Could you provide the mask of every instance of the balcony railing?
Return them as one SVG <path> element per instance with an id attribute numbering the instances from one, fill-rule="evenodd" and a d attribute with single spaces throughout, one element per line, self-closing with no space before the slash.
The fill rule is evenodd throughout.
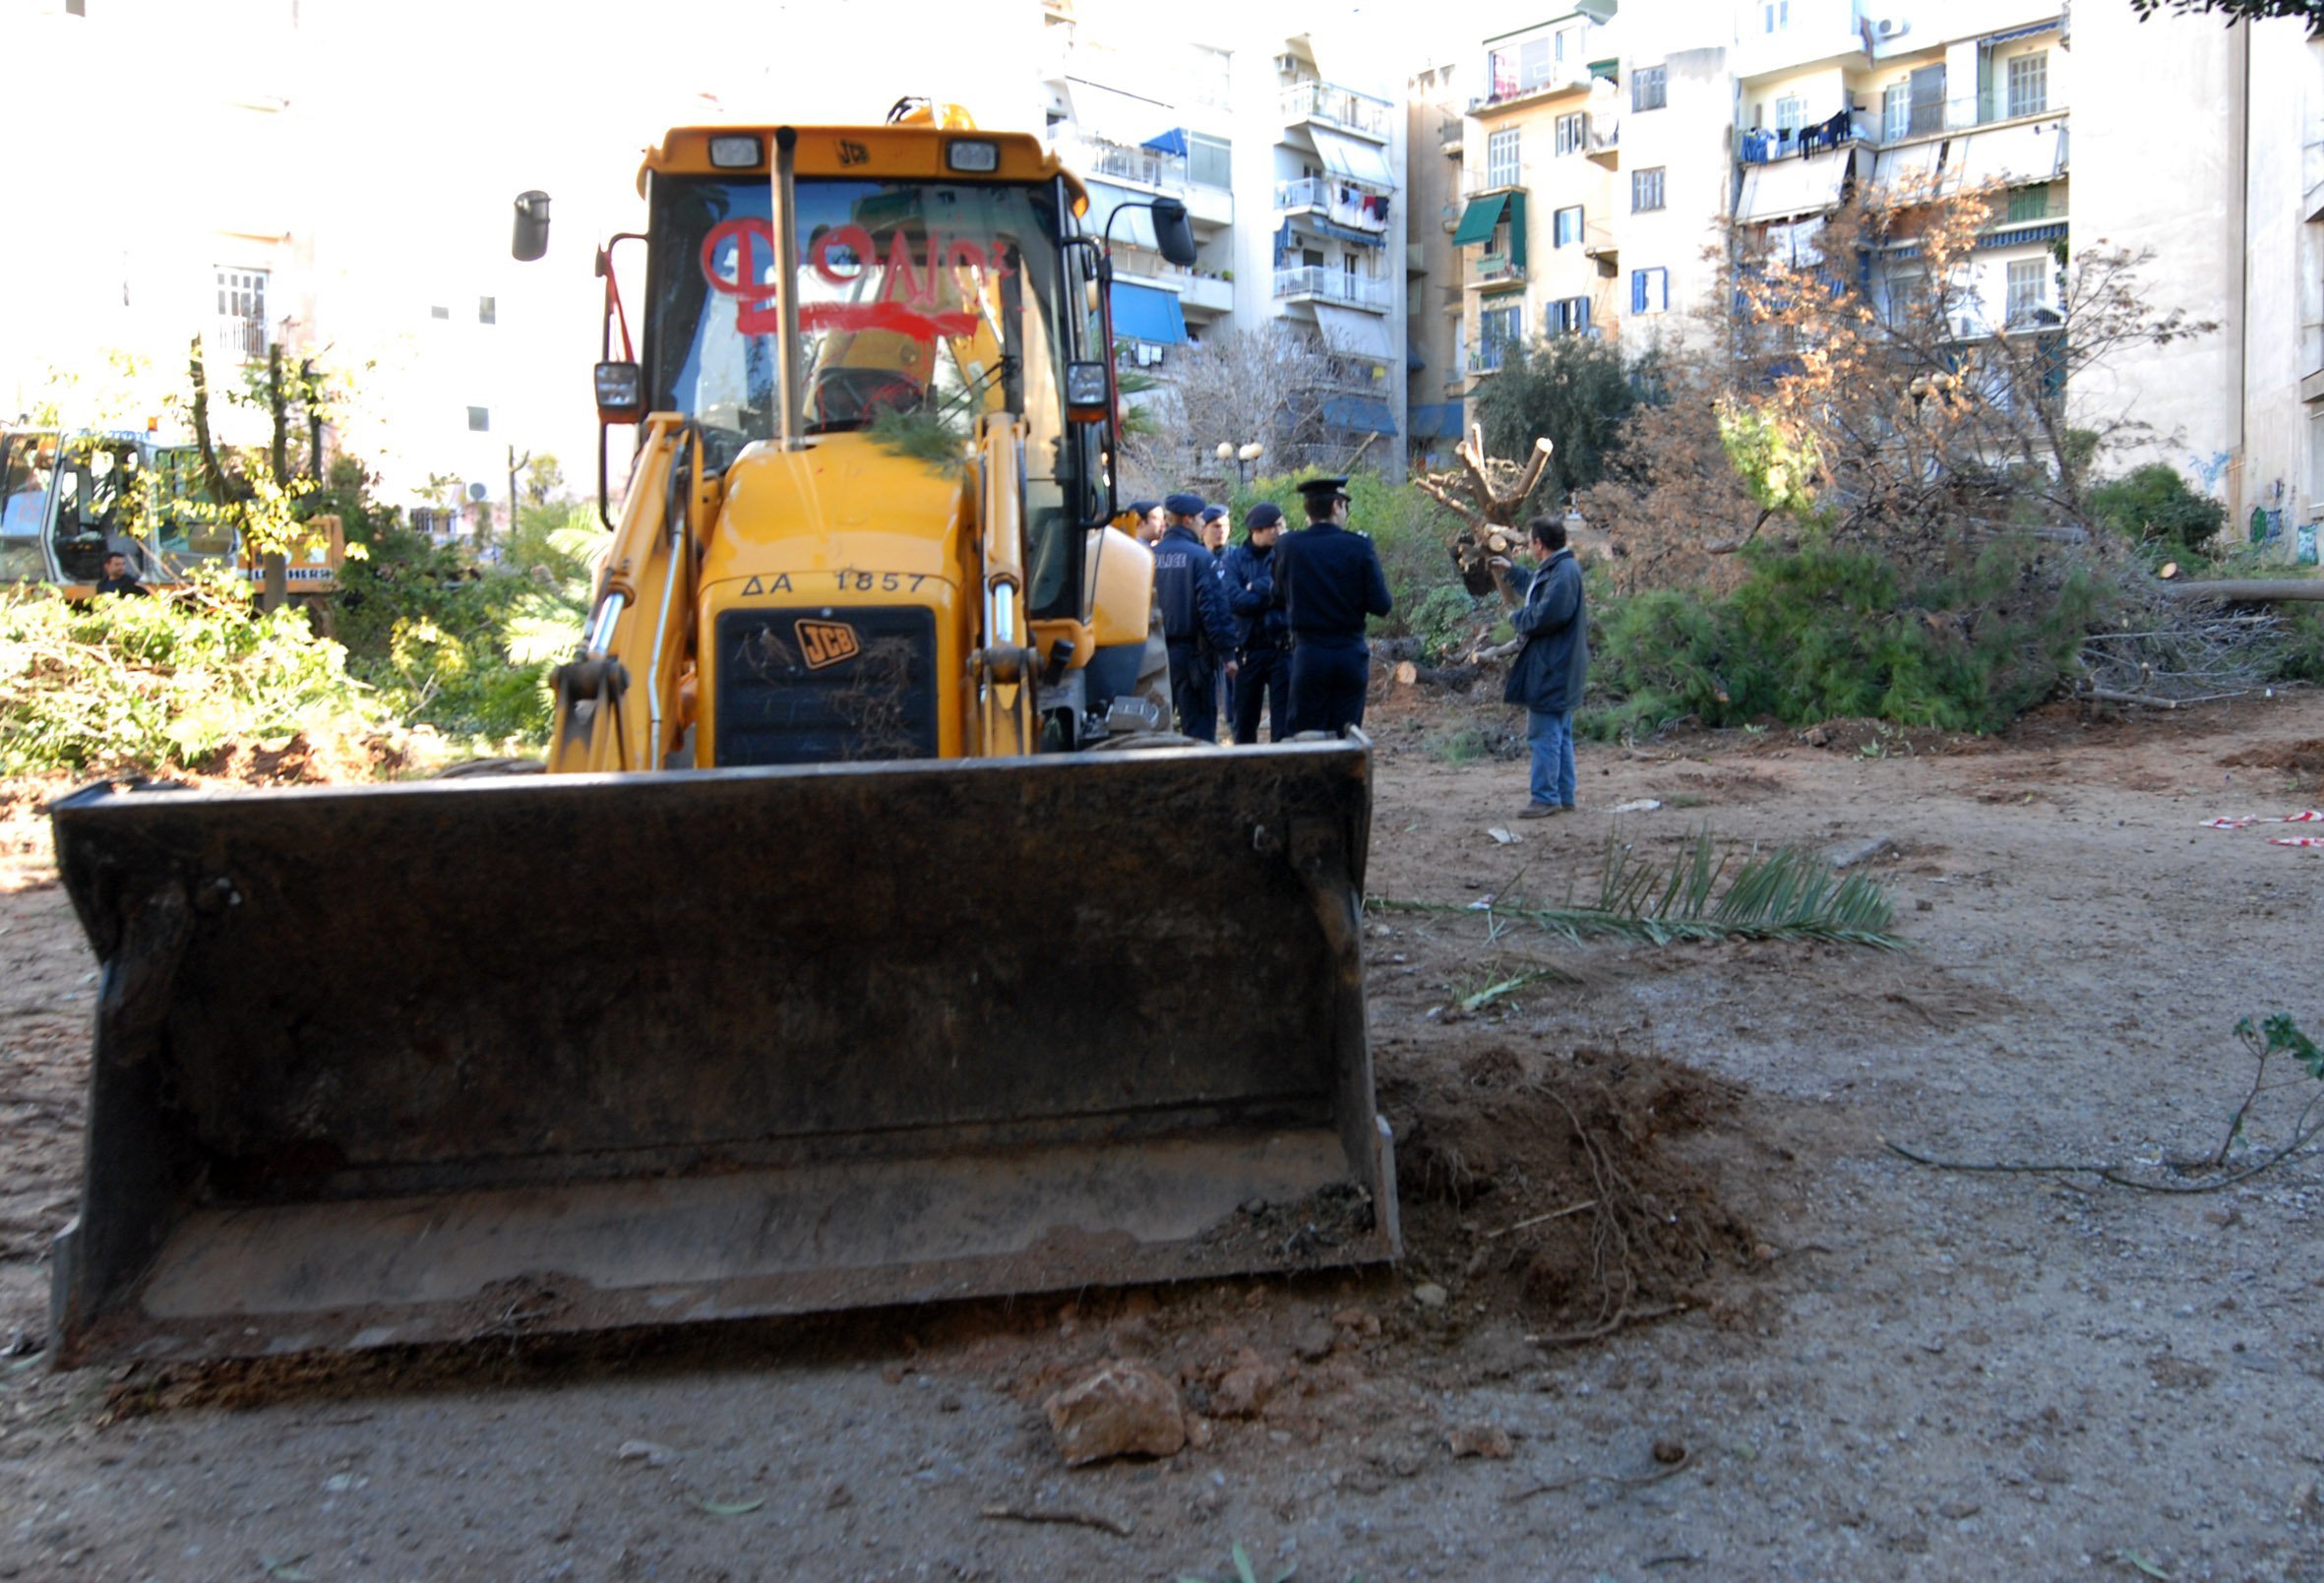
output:
<path id="1" fill-rule="evenodd" d="M 1274 210 L 1278 214 L 1307 210 L 1318 211 L 1337 224 L 1375 234 L 1382 234 L 1389 228 L 1387 195 L 1372 194 L 1336 178 L 1307 177 L 1275 184 Z"/>
<path id="2" fill-rule="evenodd" d="M 1508 348 L 1505 342 L 1492 341 L 1469 352 L 1466 362 L 1467 371 L 1472 374 L 1480 374 L 1496 372 L 1501 368 Z"/>
<path id="3" fill-rule="evenodd" d="M 1521 283 L 1526 279 L 1526 267 L 1504 255 L 1485 254 L 1477 259 L 1471 282 L 1482 287 Z"/>
<path id="4" fill-rule="evenodd" d="M 1058 148 L 1059 156 L 1076 175 L 1126 181 L 1172 191 L 1184 190 L 1190 182 L 1187 156 L 1086 137 L 1061 139 Z"/>
<path id="5" fill-rule="evenodd" d="M 1273 295 L 1277 300 L 1312 296 L 1330 303 L 1380 312 L 1390 307 L 1391 293 L 1387 282 L 1366 276 L 1348 274 L 1343 270 L 1315 266 L 1280 269 L 1274 273 Z"/>
<path id="6" fill-rule="evenodd" d="M 1321 120 L 1383 142 L 1388 138 L 1388 102 L 1325 81 L 1312 80 L 1286 86 L 1281 92 L 1281 107 L 1286 121 Z"/>

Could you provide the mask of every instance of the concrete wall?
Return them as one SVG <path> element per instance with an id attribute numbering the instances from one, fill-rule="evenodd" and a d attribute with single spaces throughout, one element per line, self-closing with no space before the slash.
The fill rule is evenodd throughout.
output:
<path id="1" fill-rule="evenodd" d="M 2141 24 L 2125 5 L 2084 5 L 2074 12 L 2070 44 L 2078 87 L 2072 127 L 2073 250 L 2108 247 L 2154 254 L 2141 270 L 2145 302 L 2219 323 L 2217 334 L 2120 356 L 2076 382 L 2069 398 L 2075 424 L 2103 430 L 2133 416 L 2152 431 L 2101 456 L 2099 469 L 2110 474 L 2147 461 L 2164 460 L 2232 504 L 2241 445 L 2239 413 L 2244 335 L 2241 253 L 2245 224 L 2243 197 L 2244 30 L 2207 18 L 2161 14 Z M 2158 114 L 2159 84 L 2170 84 L 2176 114 Z"/>

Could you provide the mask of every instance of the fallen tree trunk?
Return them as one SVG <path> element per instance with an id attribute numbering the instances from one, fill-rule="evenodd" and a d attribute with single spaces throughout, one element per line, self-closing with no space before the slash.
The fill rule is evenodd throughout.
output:
<path id="1" fill-rule="evenodd" d="M 2324 578 L 2304 578 L 2277 579 L 2263 578 L 2165 582 L 2158 585 L 2163 595 L 2175 599 L 2253 603 L 2292 602 L 2324 602 Z"/>

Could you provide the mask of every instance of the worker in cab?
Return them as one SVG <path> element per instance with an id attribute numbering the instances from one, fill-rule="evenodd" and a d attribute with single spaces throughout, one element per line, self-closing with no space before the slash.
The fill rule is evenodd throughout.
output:
<path id="1" fill-rule="evenodd" d="M 1365 637 L 1366 617 L 1389 615 L 1394 604 L 1371 539 L 1349 529 L 1347 479 L 1321 476 L 1299 484 L 1308 525 L 1284 536 L 1275 548 L 1272 564 L 1273 601 L 1284 613 L 1292 639 L 1289 695 L 1290 731 L 1322 731 L 1337 737 L 1345 726 L 1362 723 L 1369 681 L 1369 651 Z"/>
<path id="2" fill-rule="evenodd" d="M 1163 504 L 1166 525 L 1154 552 L 1154 583 L 1169 656 L 1172 696 L 1181 734 L 1204 742 L 1216 741 L 1217 711 L 1216 677 L 1221 666 L 1230 680 L 1235 676 L 1236 626 L 1224 583 L 1199 532 L 1204 502 L 1196 496 L 1182 493 L 1169 496 Z"/>
<path id="3" fill-rule="evenodd" d="M 1261 708 L 1266 711 L 1270 741 L 1287 740 L 1291 645 L 1285 614 L 1273 601 L 1272 559 L 1283 530 L 1283 512 L 1270 501 L 1254 506 L 1246 518 L 1247 538 L 1226 550 L 1225 569 L 1228 598 L 1239 624 L 1236 676 L 1231 713 L 1234 742 L 1240 745 L 1256 744 Z"/>
<path id="4" fill-rule="evenodd" d="M 94 593 L 98 595 L 111 594 L 142 597 L 149 595 L 150 591 L 131 570 L 127 555 L 119 550 L 111 550 L 102 559 L 102 574 L 94 584 Z"/>

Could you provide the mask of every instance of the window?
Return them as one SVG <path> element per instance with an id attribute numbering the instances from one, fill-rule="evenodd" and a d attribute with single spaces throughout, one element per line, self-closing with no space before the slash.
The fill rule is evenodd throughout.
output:
<path id="1" fill-rule="evenodd" d="M 489 432 L 489 408 L 469 405 L 466 409 L 468 430 L 475 432 Z"/>
<path id="2" fill-rule="evenodd" d="M 1779 139 L 1789 141 L 1796 138 L 1803 123 L 1804 106 L 1802 99 L 1795 95 L 1786 95 L 1776 100 L 1775 113 L 1775 126 Z"/>
<path id="3" fill-rule="evenodd" d="M 1884 89 L 1882 95 L 1882 134 L 1884 142 L 1894 142 L 1907 136 L 1910 125 L 1910 91 L 1908 83 L 1899 83 Z"/>
<path id="4" fill-rule="evenodd" d="M 1666 107 L 1667 102 L 1667 67 L 1662 65 L 1635 69 L 1632 80 L 1632 110 L 1645 111 Z"/>
<path id="5" fill-rule="evenodd" d="M 1584 151 L 1587 144 L 1587 115 L 1580 113 L 1560 115 L 1556 121 L 1556 153 L 1564 155 Z"/>
<path id="6" fill-rule="evenodd" d="M 2040 259 L 2012 260 L 2007 266 L 2006 323 L 2013 326 L 2031 322 L 2036 309 L 2042 307 L 2045 301 L 2046 261 Z"/>
<path id="7" fill-rule="evenodd" d="M 1789 29 L 1789 0 L 1763 0 L 1762 7 L 1765 32 L 1772 33 Z"/>
<path id="8" fill-rule="evenodd" d="M 1492 132 L 1487 143 L 1487 182 L 1490 187 L 1515 186 L 1520 182 L 1520 130 L 1515 128 Z"/>
<path id="9" fill-rule="evenodd" d="M 1518 341 L 1522 334 L 1521 307 L 1514 304 L 1506 307 L 1485 310 L 1480 317 L 1479 349 L 1475 365 L 1480 372 L 1498 370 L 1501 365 L 1506 349 Z"/>
<path id="10" fill-rule="evenodd" d="M 1188 178 L 1194 184 L 1225 190 L 1232 188 L 1231 168 L 1232 154 L 1230 140 L 1191 131 L 1187 134 L 1188 148 Z"/>
<path id="11" fill-rule="evenodd" d="M 1545 309 L 1545 331 L 1550 335 L 1585 334 L 1589 328 L 1589 300 L 1585 295 L 1550 302 Z"/>
<path id="12" fill-rule="evenodd" d="M 271 341 L 267 297 L 270 272 L 219 268 L 214 271 L 216 297 L 215 340 L 225 354 L 247 360 L 264 359 Z"/>
<path id="13" fill-rule="evenodd" d="M 1891 328 L 1905 328 L 1917 325 L 1927 318 L 1932 306 L 1926 274 L 1921 272 L 1898 274 L 1889 278 L 1887 286 L 1887 322 Z"/>
<path id="14" fill-rule="evenodd" d="M 2007 222 L 2014 223 L 2039 221 L 2048 218 L 2049 187 L 2046 184 L 2038 184 L 2013 190 L 2008 196 Z"/>
<path id="15" fill-rule="evenodd" d="M 1583 232 L 1583 209 L 1580 205 L 1556 210 L 1553 216 L 1554 226 L 1553 246 L 1561 247 L 1580 243 Z"/>
<path id="16" fill-rule="evenodd" d="M 1665 207 L 1664 167 L 1654 167 L 1633 172 L 1632 189 L 1632 213 L 1659 211 Z"/>
<path id="17" fill-rule="evenodd" d="M 2014 117 L 2043 114 L 2047 108 L 2047 51 L 2036 51 L 2012 58 L 2006 62 L 2007 116 Z"/>
<path id="18" fill-rule="evenodd" d="M 496 298 L 489 296 L 483 296 L 478 298 L 478 323 L 485 325 L 495 325 L 497 321 L 497 313 Z"/>
<path id="19" fill-rule="evenodd" d="M 1936 133 L 1943 130 L 1946 71 L 1942 63 L 1913 70 L 1908 81 L 1909 104 L 1908 135 L 1917 136 Z"/>
<path id="20" fill-rule="evenodd" d="M 1656 267 L 1631 271 L 1631 314 L 1659 313 L 1668 311 L 1668 268 Z"/>
<path id="21" fill-rule="evenodd" d="M 445 305 L 431 305 L 429 312 L 431 320 L 448 322 L 450 318 L 450 308 Z"/>

